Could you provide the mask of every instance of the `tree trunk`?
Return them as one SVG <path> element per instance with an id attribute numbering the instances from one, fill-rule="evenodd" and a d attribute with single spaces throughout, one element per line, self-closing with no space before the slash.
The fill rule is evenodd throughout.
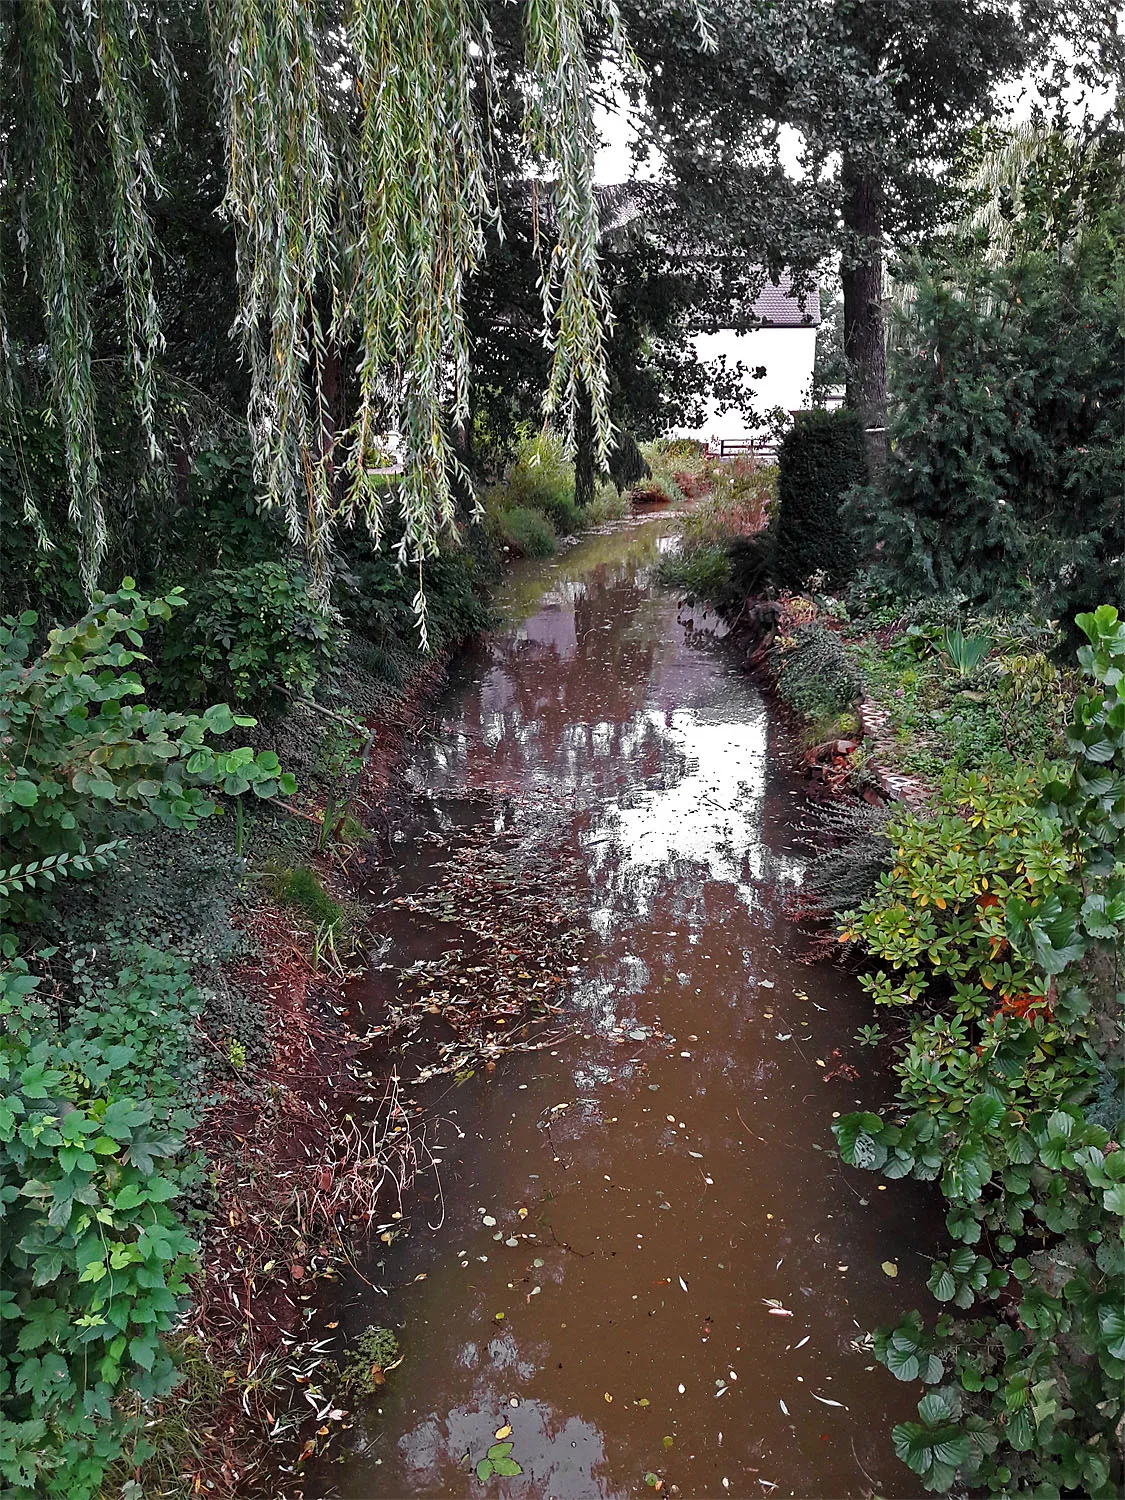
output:
<path id="1" fill-rule="evenodd" d="M 883 314 L 882 207 L 882 184 L 874 174 L 846 160 L 843 167 L 844 221 L 854 241 L 842 259 L 841 273 L 844 307 L 843 347 L 847 365 L 847 404 L 860 413 L 867 436 L 868 461 L 874 478 L 885 465 L 887 400 L 885 335 Z"/>

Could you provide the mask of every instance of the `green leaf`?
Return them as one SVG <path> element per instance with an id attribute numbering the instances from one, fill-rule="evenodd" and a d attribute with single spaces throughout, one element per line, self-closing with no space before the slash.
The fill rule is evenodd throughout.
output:
<path id="1" fill-rule="evenodd" d="M 482 1458 L 478 1463 L 476 1467 L 476 1472 L 478 1480 L 485 1483 L 493 1474 L 493 1464 L 488 1458 Z"/>
<path id="2" fill-rule="evenodd" d="M 135 1362 L 148 1372 L 152 1370 L 155 1355 L 154 1342 L 150 1337 L 136 1336 L 129 1341 L 129 1353 Z"/>
<path id="3" fill-rule="evenodd" d="M 18 780 L 7 788 L 7 795 L 16 805 L 27 808 L 35 805 L 39 799 L 39 789 L 32 781 Z"/>
<path id="4" fill-rule="evenodd" d="M 954 1277 L 947 1267 L 938 1262 L 934 1266 L 927 1284 L 937 1300 L 944 1302 L 952 1300 L 957 1290 L 957 1284 Z"/>
<path id="5" fill-rule="evenodd" d="M 219 735 L 225 734 L 235 726 L 235 718 L 226 702 L 210 706 L 201 717 L 207 729 L 212 733 Z"/>
<path id="6" fill-rule="evenodd" d="M 987 1094 L 981 1094 L 972 1099 L 969 1106 L 969 1119 L 974 1128 L 984 1133 L 991 1131 L 999 1124 L 1005 1113 L 1004 1106 L 998 1098 Z"/>
<path id="7" fill-rule="evenodd" d="M 1021 1409 L 1009 1417 L 1005 1427 L 1005 1436 L 1009 1444 L 1018 1452 L 1028 1452 L 1034 1447 L 1035 1437 L 1030 1414 L 1025 1407 Z"/>
<path id="8" fill-rule="evenodd" d="M 1125 1311 L 1119 1305 L 1109 1305 L 1098 1308 L 1098 1319 L 1108 1352 L 1116 1359 L 1125 1360 Z"/>

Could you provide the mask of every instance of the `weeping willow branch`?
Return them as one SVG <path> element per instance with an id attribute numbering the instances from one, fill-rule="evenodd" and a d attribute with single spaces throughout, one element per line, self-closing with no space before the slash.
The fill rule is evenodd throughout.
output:
<path id="1" fill-rule="evenodd" d="M 367 0 L 353 7 L 351 36 L 362 119 L 353 179 L 358 221 L 357 254 L 361 269 L 348 312 L 361 348 L 358 410 L 352 437 L 350 504 L 379 539 L 384 523 L 388 428 L 402 433 L 405 463 L 397 494 L 403 528 L 398 550 L 403 561 L 435 554 L 440 535 L 455 528 L 453 480 L 458 470 L 449 435 L 451 425 L 467 417 L 469 352 L 463 305 L 463 283 L 481 261 L 486 217 L 491 211 L 481 120 L 484 100 L 492 86 L 490 37 L 473 0 L 425 0 L 406 6 L 395 0 Z"/>
<path id="2" fill-rule="evenodd" d="M 19 241 L 27 264 L 34 246 L 42 303 L 54 409 L 62 433 L 63 453 L 69 485 L 69 514 L 83 542 L 82 561 L 84 581 L 92 586 L 105 549 L 106 529 L 98 482 L 99 452 L 91 362 L 93 340 L 84 261 L 79 246 L 76 221 L 74 147 L 68 114 L 73 50 L 60 25 L 58 10 L 50 0 L 28 0 L 9 18 L 19 112 L 15 129 L 6 144 L 4 182 L 16 184 Z M 25 507 L 33 523 L 40 522 L 34 496 L 25 496 Z M 12 159 L 18 147 L 23 162 Z"/>
<path id="3" fill-rule="evenodd" d="M 529 144 L 536 156 L 556 164 L 557 176 L 552 186 L 558 238 L 550 254 L 542 283 L 547 343 L 554 356 L 544 407 L 547 417 L 564 412 L 568 452 L 574 450 L 576 420 L 584 392 L 589 401 L 589 414 L 599 451 L 604 457 L 612 437 L 603 349 L 603 328 L 609 327 L 609 306 L 598 275 L 598 220 L 593 181 L 597 135 L 587 101 L 592 97 L 593 80 L 582 33 L 584 10 L 582 0 L 528 0 L 526 23 L 529 72 L 533 81 L 529 94 L 527 118 Z M 613 29 L 618 27 L 616 12 L 608 6 L 602 8 Z"/>
<path id="4" fill-rule="evenodd" d="M 224 212 L 234 224 L 240 303 L 235 327 L 250 371 L 249 425 L 258 483 L 267 502 L 283 508 L 292 540 L 305 548 L 322 588 L 327 589 L 333 530 L 340 521 L 364 523 L 376 543 L 384 537 L 393 501 L 400 559 L 420 566 L 456 528 L 459 466 L 450 434 L 468 416 L 469 348 L 462 293 L 484 254 L 485 230 L 495 211 L 488 131 L 498 76 L 483 0 L 175 0 L 194 16 L 205 7 L 227 150 Z M 149 79 L 165 82 L 164 130 L 174 125 L 173 44 L 164 23 L 172 0 L 22 0 L 0 11 L 4 55 L 15 56 L 15 129 L 2 129 L 4 218 L 14 195 L 25 268 L 40 293 L 56 413 L 87 584 L 93 586 L 106 546 L 93 373 L 92 288 L 95 267 L 110 268 L 124 295 L 121 330 L 133 407 L 154 459 L 161 336 L 153 272 L 156 253 L 148 204 L 156 188 Z M 543 410 L 573 441 L 576 413 L 585 401 L 603 453 L 611 438 L 602 340 L 610 312 L 598 272 L 592 72 L 585 27 L 592 21 L 626 54 L 613 0 L 538 0 L 524 0 L 527 146 L 552 213 L 542 290 L 547 341 L 554 358 Z M 345 378 L 353 413 L 338 432 L 326 370 L 355 359 Z M 101 162 L 104 204 L 84 201 L 91 158 Z M 424 635 L 424 590 L 416 602 Z"/>

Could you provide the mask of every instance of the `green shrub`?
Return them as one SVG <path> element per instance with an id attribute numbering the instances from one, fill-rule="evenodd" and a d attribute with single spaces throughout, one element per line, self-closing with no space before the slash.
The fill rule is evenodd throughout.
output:
<path id="1" fill-rule="evenodd" d="M 774 582 L 781 587 L 804 589 L 818 573 L 829 583 L 844 582 L 855 570 L 858 559 L 856 538 L 842 516 L 842 498 L 851 487 L 865 482 L 868 476 L 863 430 L 859 416 L 850 410 L 828 411 L 818 409 L 800 414 L 783 439 L 779 451 L 776 533 L 772 563 Z"/>
<path id="2" fill-rule="evenodd" d="M 176 1374 L 163 1340 L 181 1311 L 195 1247 L 171 1205 L 192 1176 L 181 1162 L 184 1116 L 180 1104 L 195 996 L 183 963 L 138 945 L 131 962 L 108 987 L 90 986 L 68 1026 L 37 993 L 42 980 L 8 947 L 8 960 L 0 973 L 0 1207 L 6 1224 L 0 1242 L 0 1385 L 5 1404 L 0 1422 L 0 1471 L 14 1500 L 46 1496 L 91 1500 L 100 1493 L 103 1474 L 130 1440 L 139 1460 L 147 1451 L 137 1423 L 126 1423 L 119 1397 L 134 1393 L 134 1410 L 171 1390 Z"/>
<path id="3" fill-rule="evenodd" d="M 313 924 L 330 928 L 338 927 L 343 918 L 343 908 L 325 889 L 318 876 L 308 866 L 301 865 L 291 868 L 274 869 L 267 872 L 269 886 L 276 897 L 300 909 Z"/>
<path id="4" fill-rule="evenodd" d="M 659 439 L 650 446 L 651 452 L 673 466 L 686 466 L 703 459 L 706 453 L 706 443 L 698 439 L 682 437 Z"/>
<path id="5" fill-rule="evenodd" d="M 912 1033 L 895 1069 L 901 1083 L 891 1118 L 868 1112 L 847 1115 L 833 1127 L 845 1162 L 885 1174 L 938 1181 L 949 1206 L 945 1224 L 956 1247 L 934 1262 L 928 1284 L 936 1299 L 973 1316 L 942 1316 L 931 1333 L 916 1312 L 876 1336 L 875 1355 L 899 1378 L 933 1384 L 913 1420 L 894 1428 L 894 1449 L 930 1490 L 969 1489 L 1003 1496 L 1072 1493 L 1108 1500 L 1122 1492 L 1120 1429 L 1125 1355 L 1125 1152 L 1121 1148 L 1121 996 L 1113 994 L 1125 932 L 1125 630 L 1115 607 L 1104 606 L 1076 620 L 1089 642 L 1078 655 L 1089 684 L 1077 700 L 1068 731 L 1069 759 L 1039 768 L 950 777 L 933 816 L 902 813 L 886 823 L 895 861 L 878 890 L 844 920 L 841 938 L 858 942 L 882 965 L 863 980 L 875 1002 L 914 1010 Z"/>
<path id="6" fill-rule="evenodd" d="M 392 540 L 375 550 L 366 532 L 358 531 L 341 538 L 345 561 L 341 581 L 333 598 L 349 630 L 340 654 L 343 661 L 366 660 L 366 670 L 391 682 L 399 682 L 419 651 L 419 623 L 412 603 L 420 582 L 418 568 L 403 566 Z M 440 554 L 423 562 L 422 575 L 426 593 L 426 624 L 432 649 L 443 650 L 488 627 L 487 588 L 498 570 L 493 536 L 480 525 L 463 527 L 462 543 L 443 547 Z M 352 691 L 350 682 L 341 690 Z"/>
<path id="7" fill-rule="evenodd" d="M 1093 133 L 1086 147 L 1046 133 L 1019 180 L 1005 186 L 1005 232 L 1018 247 L 1001 261 L 982 256 L 978 245 L 956 248 L 906 267 L 914 292 L 896 320 L 889 364 L 891 449 L 882 489 L 869 492 L 863 512 L 869 539 L 882 544 L 876 575 L 900 591 L 922 594 L 956 589 L 974 600 L 1017 605 L 1031 593 L 1051 616 L 1066 618 L 1104 598 L 1121 598 L 1125 567 L 1125 533 L 1121 476 L 1125 469 L 1125 376 L 1121 356 L 1121 312 L 1125 270 L 1125 195 L 1121 194 L 1121 137 Z M 1062 147 L 1057 169 L 1049 155 Z"/>
<path id="8" fill-rule="evenodd" d="M 541 512 L 522 506 L 505 506 L 491 511 L 491 526 L 498 541 L 522 557 L 541 558 L 553 555 L 557 549 L 556 534 L 550 520 Z"/>
<path id="9" fill-rule="evenodd" d="M 168 827 L 190 827 L 219 810 L 204 788 L 236 796 L 252 788 L 260 798 L 296 789 L 291 777 L 281 775 L 276 754 L 244 748 L 219 753 L 208 739 L 255 720 L 235 717 L 224 703 L 197 714 L 168 713 L 145 704 L 143 683 L 131 665 L 145 659 L 139 649 L 153 618 L 167 620 L 183 602 L 179 591 L 154 601 L 141 598 L 126 579 L 119 593 L 97 596 L 86 616 L 75 625 L 50 631 L 45 651 L 29 662 L 37 617 L 32 613 L 0 623 L 0 816 L 4 817 L 6 871 L 0 873 L 0 911 L 27 909 L 29 890 L 47 890 L 61 874 L 89 873 L 92 847 L 161 823 Z"/>
<path id="10" fill-rule="evenodd" d="M 809 718 L 820 719 L 837 715 L 852 707 L 865 694 L 866 684 L 862 672 L 837 634 L 820 620 L 795 625 L 792 636 L 780 637 L 774 649 L 777 690 L 785 702 Z"/>
<path id="11" fill-rule="evenodd" d="M 295 697 L 310 695 L 318 680 L 330 669 L 339 648 L 339 633 L 298 572 L 284 563 L 265 561 L 234 570 L 215 570 L 192 585 L 187 601 L 166 630 L 159 665 L 161 679 L 175 699 L 193 705 L 216 698 L 265 712 L 277 712 Z"/>
<path id="12" fill-rule="evenodd" d="M 537 511 L 547 517 L 556 532 L 563 535 L 578 532 L 584 523 L 583 514 L 575 502 L 574 466 L 563 455 L 561 443 L 553 436 L 540 434 L 523 445 L 500 486 L 500 502 L 504 508 L 522 508 Z"/>

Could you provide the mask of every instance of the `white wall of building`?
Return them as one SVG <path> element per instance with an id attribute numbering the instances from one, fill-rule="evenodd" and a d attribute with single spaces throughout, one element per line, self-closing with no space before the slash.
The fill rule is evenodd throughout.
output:
<path id="1" fill-rule="evenodd" d="M 750 333 L 722 330 L 716 333 L 696 335 L 693 341 L 698 357 L 705 362 L 723 355 L 730 367 L 740 360 L 750 369 L 765 367 L 766 376 L 753 384 L 755 410 L 764 413 L 778 406 L 789 412 L 806 406 L 815 353 L 816 328 L 811 327 L 796 328 L 763 328 Z M 718 416 L 715 402 L 707 402 L 706 418 L 699 428 L 676 430 L 676 435 L 707 439 L 713 438 L 738 439 L 759 435 L 765 428 L 747 424 L 740 411 L 733 410 Z"/>

